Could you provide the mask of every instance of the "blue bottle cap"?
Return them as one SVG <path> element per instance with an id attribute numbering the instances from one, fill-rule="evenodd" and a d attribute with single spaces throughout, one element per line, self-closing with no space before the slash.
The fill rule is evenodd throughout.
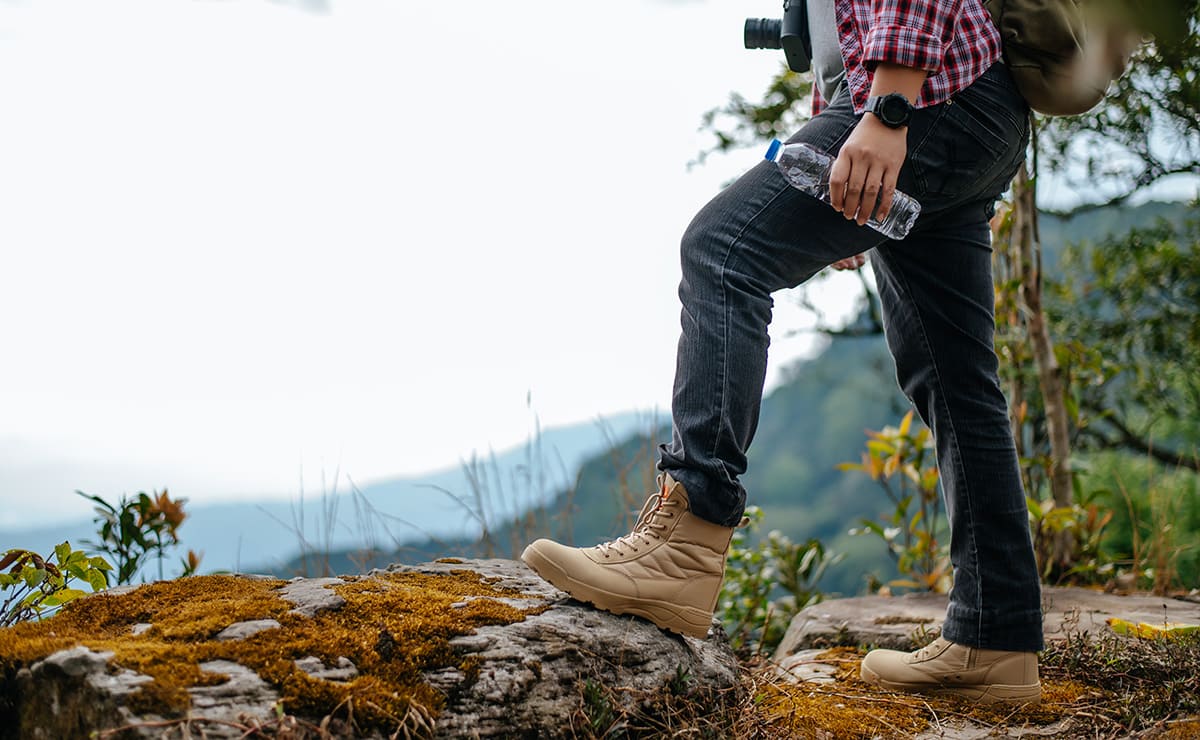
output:
<path id="1" fill-rule="evenodd" d="M 778 139 L 773 139 L 770 144 L 764 158 L 773 162 L 782 144 Z"/>

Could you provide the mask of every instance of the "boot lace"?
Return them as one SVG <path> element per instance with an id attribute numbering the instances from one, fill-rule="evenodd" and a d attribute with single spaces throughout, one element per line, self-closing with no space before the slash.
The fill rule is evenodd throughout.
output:
<path id="1" fill-rule="evenodd" d="M 670 507 L 670 499 L 660 492 L 648 498 L 631 533 L 610 541 L 597 545 L 597 549 L 607 559 L 613 554 L 620 556 L 625 554 L 624 548 L 628 548 L 634 552 L 638 552 L 641 546 L 648 546 L 655 540 L 665 539 L 661 533 L 669 525 L 661 519 L 674 517 L 674 512 L 663 506 Z"/>
<path id="2" fill-rule="evenodd" d="M 913 662 L 921 662 L 944 650 L 947 641 L 939 637 L 929 644 L 916 651 L 913 657 Z"/>

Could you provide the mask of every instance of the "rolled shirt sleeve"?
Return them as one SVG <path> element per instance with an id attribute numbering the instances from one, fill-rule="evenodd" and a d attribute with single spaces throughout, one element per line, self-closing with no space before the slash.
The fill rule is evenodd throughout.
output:
<path id="1" fill-rule="evenodd" d="M 880 63 L 888 63 L 926 70 L 931 73 L 939 73 L 952 39 L 961 9 L 961 0 L 874 0 L 870 5 L 870 27 L 863 41 L 863 63 L 871 71 Z"/>
<path id="2" fill-rule="evenodd" d="M 923 107 L 940 103 L 966 87 L 1001 57 L 1001 38 L 981 0 L 835 0 L 839 44 L 856 113 L 864 111 L 875 69 L 882 62 L 926 70 L 928 74 L 914 105 Z"/>

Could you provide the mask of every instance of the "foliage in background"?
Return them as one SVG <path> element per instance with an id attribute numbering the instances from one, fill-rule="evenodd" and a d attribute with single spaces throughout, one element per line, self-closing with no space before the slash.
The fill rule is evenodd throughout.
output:
<path id="1" fill-rule="evenodd" d="M 750 102 L 737 92 L 731 93 L 725 106 L 707 111 L 703 116 L 701 129 L 712 134 L 715 140 L 711 147 L 700 152 L 694 164 L 703 164 L 709 155 L 769 141 L 773 139 L 785 140 L 809 118 L 812 97 L 812 80 L 810 74 L 797 74 L 783 64 L 780 71 L 770 82 L 761 102 Z"/>
<path id="2" fill-rule="evenodd" d="M 745 509 L 746 523 L 733 534 L 726 565 L 726 574 L 718 600 L 718 611 L 734 649 L 742 653 L 772 652 L 782 639 L 795 614 L 808 605 L 821 602 L 822 596 L 817 585 L 827 568 L 839 561 L 840 557 L 826 551 L 820 540 L 811 539 L 803 543 L 794 543 L 776 529 L 769 532 L 764 540 L 752 545 L 749 538 L 762 521 L 763 513 L 759 507 L 752 506 Z"/>
<path id="3" fill-rule="evenodd" d="M 1170 593 L 1179 588 L 1190 589 L 1200 584 L 1200 514 L 1200 476 L 1187 469 L 1170 469 L 1151 459 L 1112 461 L 1118 455 L 1108 453 L 1097 456 L 1088 473 L 1089 478 L 1108 502 L 1114 516 L 1106 540 L 1110 547 L 1121 555 L 1117 563 L 1122 572 L 1133 578 L 1133 585 L 1162 594 Z"/>
<path id="4" fill-rule="evenodd" d="M 1200 175 L 1200 39 L 1200 0 L 1155 0 L 1139 10 L 1154 39 L 1137 50 L 1131 62 L 1131 71 L 1113 84 L 1103 103 L 1084 115 L 1043 119 L 1042 134 L 1047 147 L 1045 169 L 1064 176 L 1079 192 L 1095 199 L 1083 206 L 1088 209 L 1104 207 L 1125 201 L 1129 196 L 1169 176 L 1181 174 Z"/>
<path id="5" fill-rule="evenodd" d="M 896 427 L 889 426 L 877 431 L 867 431 L 869 438 L 860 463 L 846 462 L 839 465 L 838 470 L 863 472 L 880 485 L 894 508 L 883 522 L 862 519 L 862 528 L 851 531 L 857 534 L 873 534 L 883 541 L 902 578 L 888 582 L 888 586 L 943 593 L 949 592 L 951 573 L 947 526 L 943 515 L 938 473 L 930 431 L 923 424 L 914 425 L 914 412 L 910 410 Z"/>
<path id="6" fill-rule="evenodd" d="M 122 495 L 115 506 L 100 497 L 79 491 L 75 492 L 96 504 L 94 523 L 99 525 L 99 541 L 83 543 L 111 557 L 115 563 L 117 584 L 129 584 L 151 556 L 157 561 L 159 581 L 164 577 L 163 562 L 169 552 L 179 545 L 178 530 L 187 516 L 183 509 L 186 499 L 171 499 L 166 489 L 152 496 L 140 491 L 133 499 Z M 200 556 L 190 550 L 181 561 L 181 577 L 193 574 L 199 564 Z"/>
<path id="7" fill-rule="evenodd" d="M 107 588 L 107 574 L 113 568 L 103 557 L 89 557 L 84 551 L 74 550 L 67 541 L 54 548 L 54 563 L 31 551 L 20 549 L 9 549 L 0 560 L 0 576 L 0 594 L 4 594 L 0 610 L 0 627 L 8 627 L 18 622 L 38 618 L 83 595 L 85 591 L 69 586 L 75 580 L 86 582 L 95 592 Z"/>
<path id="8" fill-rule="evenodd" d="M 1073 245 L 1064 253 L 1062 277 L 1050 286 L 1050 312 L 1058 332 L 1072 340 L 1063 357 L 1075 378 L 1071 403 L 1081 446 L 1092 449 L 1121 449 L 1168 464 L 1200 472 L 1200 363 L 1200 220 L 1192 219 L 1178 227 L 1165 222 L 1091 245 Z"/>

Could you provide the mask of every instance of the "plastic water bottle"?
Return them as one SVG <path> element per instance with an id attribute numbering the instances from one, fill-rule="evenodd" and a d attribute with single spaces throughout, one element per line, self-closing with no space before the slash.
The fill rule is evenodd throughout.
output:
<path id="1" fill-rule="evenodd" d="M 783 144 L 777 140 L 773 140 L 768 148 L 765 159 L 776 162 L 780 171 L 792 186 L 826 203 L 830 203 L 829 186 L 830 171 L 834 160 L 827 154 L 806 143 Z M 891 208 L 886 217 L 881 221 L 872 216 L 865 224 L 892 239 L 903 239 L 909 232 L 920 214 L 921 205 L 912 197 L 898 190 L 894 194 Z"/>

